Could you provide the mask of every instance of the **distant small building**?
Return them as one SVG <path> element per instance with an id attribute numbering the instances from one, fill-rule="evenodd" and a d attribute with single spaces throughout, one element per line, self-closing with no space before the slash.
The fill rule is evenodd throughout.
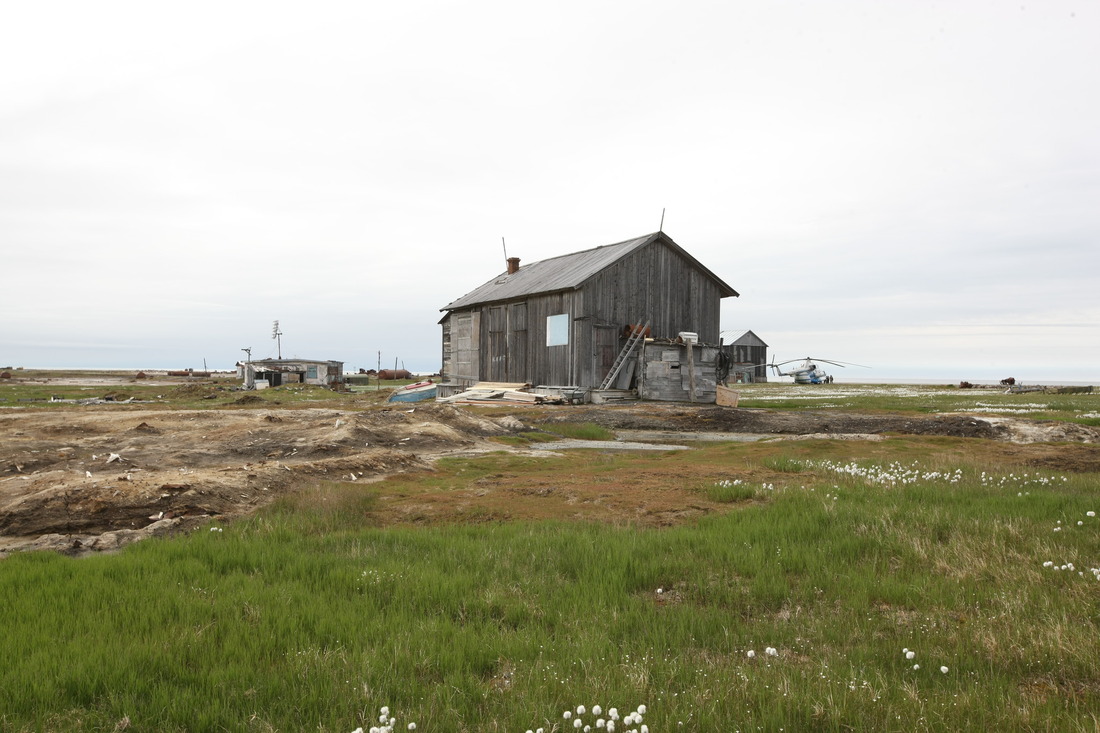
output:
<path id="1" fill-rule="evenodd" d="M 768 345 L 759 338 L 753 331 L 749 330 L 731 343 L 723 346 L 729 358 L 730 364 L 728 383 L 738 383 L 767 382 L 767 351 Z"/>
<path id="2" fill-rule="evenodd" d="M 289 384 L 310 384 L 330 387 L 344 382 L 343 361 L 323 361 L 304 359 L 265 359 L 247 362 L 241 365 L 241 375 L 246 389 L 282 386 Z"/>

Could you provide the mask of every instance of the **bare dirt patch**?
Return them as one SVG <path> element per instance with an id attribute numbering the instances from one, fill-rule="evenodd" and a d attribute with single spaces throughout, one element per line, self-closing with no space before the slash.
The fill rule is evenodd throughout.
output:
<path id="1" fill-rule="evenodd" d="M 420 408 L 347 411 L 327 409 L 191 410 L 187 411 L 86 409 L 6 412 L 0 416 L 0 551 L 42 546 L 68 550 L 109 549 L 138 537 L 118 532 L 162 531 L 167 526 L 187 528 L 211 518 L 244 515 L 280 495 L 321 479 L 360 480 L 428 465 L 437 456 L 502 448 L 486 438 L 510 432 L 498 424 L 453 407 L 432 405 Z"/>
<path id="2" fill-rule="evenodd" d="M 193 528 L 202 522 L 247 514 L 281 496 L 323 481 L 371 481 L 400 472 L 428 469 L 437 457 L 493 451 L 527 451 L 492 440 L 549 422 L 592 422 L 638 439 L 650 431 L 652 442 L 669 442 L 668 436 L 748 435 L 836 437 L 893 434 L 936 435 L 1001 440 L 1017 461 L 1058 470 L 1097 470 L 1100 466 L 1100 429 L 1002 418 L 994 420 L 956 415 L 917 417 L 820 411 L 781 411 L 640 403 L 623 406 L 589 406 L 474 410 L 430 403 L 410 407 L 351 410 L 319 408 L 291 409 L 247 404 L 238 409 L 170 410 L 101 405 L 42 410 L 16 409 L 0 413 L 0 556 L 17 549 L 50 548 L 74 554 L 113 549 L 142 537 Z M 395 517 L 404 521 L 478 521 L 518 517 L 602 517 L 662 525 L 714 509 L 678 488 L 683 475 L 672 456 L 667 470 L 651 464 L 643 471 L 602 475 L 582 470 L 527 484 L 505 477 L 490 478 L 469 491 L 387 498 Z M 1042 441 L 1072 441 L 1080 445 L 1043 446 Z"/>

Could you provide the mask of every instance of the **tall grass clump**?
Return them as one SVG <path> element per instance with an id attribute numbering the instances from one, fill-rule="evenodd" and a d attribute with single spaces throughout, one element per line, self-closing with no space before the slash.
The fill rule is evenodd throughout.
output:
<path id="1" fill-rule="evenodd" d="M 16 555 L 0 562 L 0 602 L 6 629 L 0 641 L 3 730 L 370 730 L 384 705 L 421 731 L 564 731 L 578 719 L 594 726 L 593 706 L 645 702 L 644 724 L 652 731 L 812 730 L 1091 730 L 1100 704 L 1096 594 L 1100 584 L 1100 529 L 1094 475 L 1022 474 L 965 461 L 946 466 L 877 457 L 804 461 L 796 480 L 767 490 L 767 499 L 661 528 L 563 521 L 419 527 L 372 525 L 387 506 L 378 486 L 332 482 L 231 525 L 213 525 L 186 536 L 143 542 L 117 554 L 76 560 L 49 554 Z M 520 474 L 524 464 L 485 456 L 469 474 L 473 480 L 497 460 Z M 745 471 L 780 471 L 745 452 Z"/>

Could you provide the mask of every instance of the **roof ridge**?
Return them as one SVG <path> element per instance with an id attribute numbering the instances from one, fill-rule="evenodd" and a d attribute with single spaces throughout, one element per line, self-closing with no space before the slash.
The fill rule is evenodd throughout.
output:
<path id="1" fill-rule="evenodd" d="M 584 250 L 580 250 L 550 257 L 540 260 L 533 261 L 523 267 L 530 267 L 534 265 L 566 257 L 570 257 L 582 255 L 598 250 L 622 245 L 641 240 L 646 240 L 664 232 L 654 232 L 613 243 L 595 246 Z"/>

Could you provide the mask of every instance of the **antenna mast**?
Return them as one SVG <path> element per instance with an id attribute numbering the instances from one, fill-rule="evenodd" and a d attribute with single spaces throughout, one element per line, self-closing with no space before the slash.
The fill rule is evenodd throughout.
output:
<path id="1" fill-rule="evenodd" d="M 659 228 L 659 232 L 663 232 L 663 223 L 665 216 L 665 208 L 662 208 L 662 212 L 660 224 Z"/>
<path id="2" fill-rule="evenodd" d="M 281 360 L 281 335 L 283 335 L 279 327 L 279 321 L 275 320 L 273 325 L 272 338 L 277 341 L 278 358 Z"/>

